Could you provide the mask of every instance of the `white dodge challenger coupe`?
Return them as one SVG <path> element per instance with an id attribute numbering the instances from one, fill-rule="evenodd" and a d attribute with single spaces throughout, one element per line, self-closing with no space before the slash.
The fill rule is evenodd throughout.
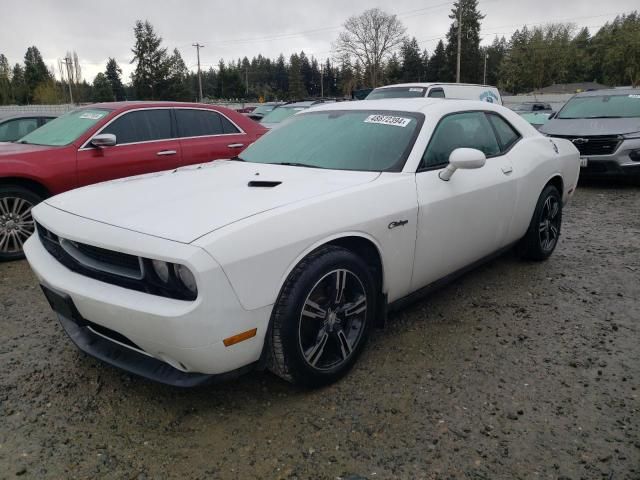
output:
<path id="1" fill-rule="evenodd" d="M 172 385 L 193 387 L 255 368 L 267 368 L 287 380 L 309 387 L 331 383 L 346 373 L 362 351 L 371 328 L 383 320 L 388 309 L 402 304 L 514 245 L 525 259 L 544 260 L 552 253 L 559 239 L 563 207 L 576 189 L 579 172 L 579 151 L 567 140 L 545 138 L 517 114 L 505 108 L 483 102 L 420 98 L 338 103 L 301 112 L 285 126 L 262 137 L 237 158 L 89 186 L 48 199 L 32 210 L 38 231 L 25 244 L 25 252 L 49 302 L 72 341 L 84 352 L 137 375 Z"/>

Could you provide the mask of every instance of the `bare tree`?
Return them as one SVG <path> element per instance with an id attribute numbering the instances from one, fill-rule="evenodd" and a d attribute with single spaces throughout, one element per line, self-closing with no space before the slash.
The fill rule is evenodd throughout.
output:
<path id="1" fill-rule="evenodd" d="M 377 8 L 367 10 L 360 15 L 351 17 L 344 24 L 345 31 L 340 33 L 334 46 L 337 56 L 341 58 L 347 57 L 359 60 L 369 76 L 370 86 L 376 87 L 383 71 L 383 62 L 388 56 L 401 46 L 405 38 L 405 28 L 396 15 L 388 14 Z"/>

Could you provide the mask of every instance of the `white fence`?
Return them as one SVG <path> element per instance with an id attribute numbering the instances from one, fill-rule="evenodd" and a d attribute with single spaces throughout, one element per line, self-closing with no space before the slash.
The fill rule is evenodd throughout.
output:
<path id="1" fill-rule="evenodd" d="M 68 104 L 64 104 L 62 105 L 18 105 L 0 106 L 0 114 L 4 114 L 11 115 L 9 114 L 34 113 L 47 113 L 57 115 L 63 114 L 77 107 L 76 105 Z"/>

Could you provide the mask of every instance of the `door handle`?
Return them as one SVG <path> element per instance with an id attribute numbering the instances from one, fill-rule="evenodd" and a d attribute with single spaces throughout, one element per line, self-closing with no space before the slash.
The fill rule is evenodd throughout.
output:
<path id="1" fill-rule="evenodd" d="M 157 152 L 157 156 L 165 156 L 174 155 L 178 152 L 175 150 L 165 150 Z"/>
<path id="2" fill-rule="evenodd" d="M 240 143 L 235 143 L 227 145 L 228 148 L 240 148 L 244 147 L 244 144 Z"/>
<path id="3" fill-rule="evenodd" d="M 505 166 L 501 169 L 504 175 L 510 175 L 513 171 L 513 170 L 512 166 Z"/>

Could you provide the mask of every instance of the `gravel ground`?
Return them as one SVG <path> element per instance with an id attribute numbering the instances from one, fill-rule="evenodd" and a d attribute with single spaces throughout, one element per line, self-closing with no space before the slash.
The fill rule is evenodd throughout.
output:
<path id="1" fill-rule="evenodd" d="M 393 315 L 386 329 L 377 331 L 353 372 L 337 384 L 318 391 L 301 391 L 266 373 L 255 373 L 226 384 L 193 390 L 179 390 L 141 380 L 105 366 L 77 351 L 57 324 L 25 261 L 0 265 L 0 478 L 208 478 L 526 479 L 640 479 L 640 330 L 640 187 L 591 185 L 581 187 L 565 213 L 562 241 L 551 260 L 540 264 L 522 263 L 508 253 L 409 308 Z"/>

